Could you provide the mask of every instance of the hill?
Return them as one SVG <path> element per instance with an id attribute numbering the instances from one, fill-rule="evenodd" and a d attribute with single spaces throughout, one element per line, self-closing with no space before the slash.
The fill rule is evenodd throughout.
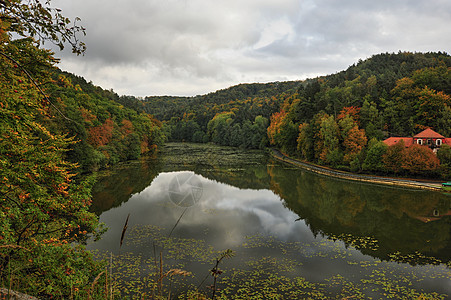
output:
<path id="1" fill-rule="evenodd" d="M 79 164 L 82 172 L 90 172 L 98 170 L 121 161 L 136 159 L 145 154 L 151 154 L 155 152 L 158 146 L 164 142 L 164 136 L 161 130 L 161 123 L 147 113 L 123 106 L 119 102 L 119 96 L 113 92 L 95 86 L 81 77 L 65 72 L 55 70 L 52 75 L 52 80 L 46 87 L 48 92 L 54 100 L 54 106 L 49 109 L 57 110 L 54 118 L 48 121 L 48 127 L 58 132 L 64 133 L 78 141 L 72 145 L 67 153 L 68 160 Z"/>
<path id="2" fill-rule="evenodd" d="M 279 82 L 263 84 L 242 84 L 201 96 L 189 97 L 154 96 L 139 100 L 133 97 L 119 97 L 119 103 L 137 110 L 151 114 L 163 122 L 163 130 L 170 141 L 214 142 L 218 144 L 252 148 L 262 148 L 272 145 L 289 154 L 314 162 L 348 170 L 411 174 L 407 166 L 398 168 L 365 163 L 367 151 L 379 141 L 390 136 L 411 136 L 429 127 L 445 136 L 451 136 L 451 110 L 450 106 L 451 84 L 451 56 L 446 53 L 420 53 L 400 52 L 379 54 L 352 65 L 344 71 L 303 81 Z M 432 163 L 430 176 L 437 176 L 437 172 L 447 173 L 446 155 L 440 153 L 443 162 L 439 168 L 439 162 Z"/>

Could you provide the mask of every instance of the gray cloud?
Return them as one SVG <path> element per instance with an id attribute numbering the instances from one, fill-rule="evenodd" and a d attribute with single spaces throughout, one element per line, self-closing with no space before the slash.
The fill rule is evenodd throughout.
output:
<path id="1" fill-rule="evenodd" d="M 80 16 L 87 31 L 86 42 L 88 49 L 85 57 L 73 57 L 68 51 L 56 54 L 62 58 L 61 68 L 82 76 L 105 88 L 112 88 L 119 93 L 139 96 L 160 94 L 181 95 L 202 94 L 243 82 L 260 82 L 282 80 L 294 80 L 337 72 L 357 61 L 382 52 L 413 51 L 450 51 L 451 39 L 451 2 L 446 0 L 365 1 L 351 0 L 346 1 L 324 0 L 226 0 L 217 1 L 195 0 L 133 0 L 129 1 L 105 0 L 82 0 L 74 1 L 54 0 L 53 5 L 61 8 L 68 17 Z"/>

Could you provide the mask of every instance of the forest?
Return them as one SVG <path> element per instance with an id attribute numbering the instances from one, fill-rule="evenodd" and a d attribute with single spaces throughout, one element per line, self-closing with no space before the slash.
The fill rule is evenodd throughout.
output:
<path id="1" fill-rule="evenodd" d="M 188 97 L 153 96 L 140 100 L 130 96 L 119 97 L 119 102 L 125 106 L 153 115 L 163 123 L 162 128 L 169 141 L 211 142 L 216 144 L 250 148 L 276 147 L 286 154 L 311 162 L 347 171 L 398 176 L 414 176 L 448 179 L 451 173 L 451 148 L 444 144 L 435 154 L 425 146 L 415 145 L 407 148 L 399 145 L 389 147 L 381 141 L 389 137 L 411 137 L 429 127 L 445 137 L 451 137 L 451 57 L 446 53 L 420 53 L 400 52 L 379 54 L 358 62 L 342 72 L 303 81 L 281 82 L 262 84 L 242 84 L 202 96 Z"/>
<path id="2" fill-rule="evenodd" d="M 32 1 L 25 5 L 14 1 L 0 1 L 0 195 L 0 285 L 8 286 L 42 298 L 84 298 L 102 293 L 101 287 L 106 279 L 103 262 L 95 261 L 82 245 L 90 238 L 98 238 L 103 231 L 95 214 L 89 211 L 95 172 L 120 162 L 155 154 L 165 141 L 187 141 L 260 149 L 274 147 L 293 157 L 334 168 L 358 172 L 449 179 L 451 175 L 451 147 L 442 144 L 436 155 L 426 146 L 415 145 L 407 148 L 401 143 L 391 147 L 381 141 L 390 136 L 411 136 L 426 128 L 431 128 L 446 137 L 451 137 L 451 56 L 445 53 L 414 53 L 404 52 L 379 54 L 350 66 L 347 70 L 335 74 L 302 81 L 242 84 L 208 94 L 191 97 L 151 96 L 140 99 L 133 96 L 122 96 L 94 85 L 81 77 L 59 70 L 52 52 L 41 47 L 45 40 L 62 48 L 69 46 L 75 54 L 82 54 L 86 48 L 79 38 L 85 29 L 62 15 L 60 10 Z"/>

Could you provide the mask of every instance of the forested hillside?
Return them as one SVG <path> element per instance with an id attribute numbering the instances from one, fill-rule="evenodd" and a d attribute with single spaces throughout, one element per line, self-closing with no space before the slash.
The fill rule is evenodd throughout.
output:
<path id="1" fill-rule="evenodd" d="M 55 70 L 52 75 L 52 82 L 47 85 L 47 91 L 55 101 L 55 118 L 49 121 L 49 125 L 56 130 L 74 138 L 77 142 L 71 146 L 71 150 L 67 152 L 67 158 L 71 161 L 79 164 L 84 172 L 91 172 L 122 161 L 136 159 L 145 154 L 151 154 L 155 152 L 158 146 L 164 142 L 164 136 L 161 129 L 161 122 L 146 113 L 125 107 L 118 103 L 119 96 L 114 92 L 105 90 L 87 82 L 84 78 Z"/>
<path id="2" fill-rule="evenodd" d="M 188 97 L 155 96 L 147 97 L 142 101 L 132 96 L 121 96 L 118 101 L 125 106 L 151 114 L 164 123 L 163 128 L 169 141 L 214 142 L 223 145 L 230 145 L 248 148 L 260 148 L 267 145 L 266 128 L 269 123 L 269 118 L 279 107 L 286 95 L 294 93 L 303 83 L 300 81 L 278 82 L 263 84 L 256 83 L 252 84 L 242 84 L 202 96 Z"/>
<path id="3" fill-rule="evenodd" d="M 212 142 L 223 145 L 239 146 L 246 148 L 261 148 L 272 145 L 291 155 L 310 161 L 347 170 L 372 172 L 435 175 L 449 173 L 449 155 L 446 145 L 438 155 L 441 161 L 437 161 L 435 156 L 421 157 L 428 162 L 426 168 L 407 166 L 410 162 L 404 161 L 405 167 L 396 167 L 381 163 L 385 147 L 380 141 L 391 136 L 410 137 L 429 127 L 446 137 L 451 137 L 451 110 L 450 105 L 451 83 L 451 57 L 445 53 L 418 53 L 400 52 L 379 54 L 351 66 L 346 70 L 335 74 L 302 81 L 261 84 L 243 84 L 202 96 L 190 97 L 147 97 L 141 101 L 133 97 L 120 97 L 119 102 L 125 106 L 150 113 L 163 122 L 164 131 L 170 141 Z M 378 157 L 367 157 L 367 151 L 380 153 Z M 404 153 L 403 158 L 414 153 Z M 380 162 L 371 164 L 372 160 Z"/>
<path id="4" fill-rule="evenodd" d="M 451 57 L 443 53 L 399 53 L 377 55 L 335 75 L 318 78 L 310 82 L 296 93 L 285 99 L 279 111 L 272 115 L 268 133 L 271 144 L 287 153 L 309 161 L 355 172 L 388 173 L 408 175 L 435 176 L 441 175 L 445 178 L 449 177 L 450 165 L 450 148 L 444 144 L 435 155 L 428 147 L 416 145 L 406 148 L 400 144 L 388 147 L 380 141 L 391 136 L 410 137 L 427 128 L 431 128 L 445 137 L 451 137 L 451 100 L 450 96 L 451 80 Z"/>

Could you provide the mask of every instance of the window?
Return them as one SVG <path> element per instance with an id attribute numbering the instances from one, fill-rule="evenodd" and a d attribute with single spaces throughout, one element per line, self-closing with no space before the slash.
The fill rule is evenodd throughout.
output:
<path id="1" fill-rule="evenodd" d="M 442 140 L 441 139 L 437 139 L 436 141 L 436 145 L 439 146 L 443 145 L 442 144 Z"/>
<path id="2" fill-rule="evenodd" d="M 422 145 L 423 145 L 423 143 L 422 139 L 417 139 L 417 144 Z"/>
<path id="3" fill-rule="evenodd" d="M 428 139 L 427 142 L 428 145 L 431 145 L 432 143 L 431 139 Z"/>

